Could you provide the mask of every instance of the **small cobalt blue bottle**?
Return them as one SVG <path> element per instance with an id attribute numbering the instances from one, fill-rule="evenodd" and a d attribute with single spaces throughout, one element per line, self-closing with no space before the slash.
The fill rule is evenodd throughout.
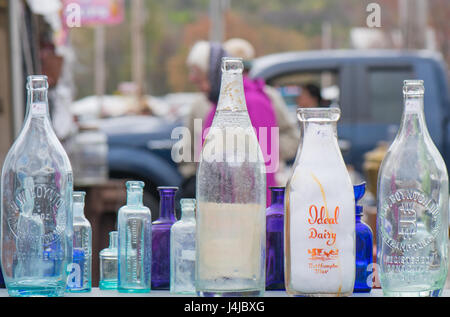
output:
<path id="1" fill-rule="evenodd" d="M 361 218 L 363 214 L 363 206 L 358 205 L 358 201 L 364 196 L 366 186 L 366 182 L 354 186 L 356 212 L 355 216 L 356 254 L 356 273 L 354 289 L 353 293 L 366 293 L 371 291 L 372 286 L 370 278 L 373 271 L 373 234 L 371 229 L 368 225 L 361 221 Z"/>

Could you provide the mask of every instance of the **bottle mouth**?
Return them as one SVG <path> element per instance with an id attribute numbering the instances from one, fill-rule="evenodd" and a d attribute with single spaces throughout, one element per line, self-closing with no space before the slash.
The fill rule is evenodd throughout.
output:
<path id="1" fill-rule="evenodd" d="M 84 203 L 86 193 L 83 191 L 74 191 L 73 194 L 73 203 Z"/>
<path id="2" fill-rule="evenodd" d="M 195 208 L 196 204 L 196 200 L 194 199 L 182 198 L 184 199 L 180 199 L 180 204 L 182 208 Z"/>
<path id="3" fill-rule="evenodd" d="M 27 82 L 26 87 L 28 90 L 32 89 L 33 90 L 47 90 L 48 88 L 48 77 L 45 75 L 31 75 L 27 77 Z"/>
<path id="4" fill-rule="evenodd" d="M 243 64 L 243 60 L 242 58 L 228 57 L 223 57 L 222 60 L 222 72 L 224 72 L 238 74 L 242 73 L 244 68 Z"/>
<path id="5" fill-rule="evenodd" d="M 341 112 L 339 108 L 334 107 L 330 108 L 322 108 L 316 107 L 318 108 L 301 108 L 297 109 L 297 116 L 300 121 L 307 122 L 336 122 L 339 120 Z"/>
<path id="6" fill-rule="evenodd" d="M 143 189 L 145 185 L 144 182 L 140 181 L 127 181 L 126 184 L 127 189 L 136 190 L 141 190 Z"/>
<path id="7" fill-rule="evenodd" d="M 403 88 L 403 92 L 405 95 L 412 96 L 419 96 L 424 94 L 424 81 L 422 80 L 405 80 L 404 83 Z"/>

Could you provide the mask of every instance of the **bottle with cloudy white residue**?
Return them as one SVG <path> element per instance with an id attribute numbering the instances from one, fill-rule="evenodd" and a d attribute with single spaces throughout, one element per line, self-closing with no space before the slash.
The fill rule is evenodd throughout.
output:
<path id="1" fill-rule="evenodd" d="M 340 110 L 336 108 L 300 108 L 297 113 L 302 126 L 302 139 L 295 163 L 293 173 L 286 187 L 285 214 L 285 280 L 287 294 L 294 296 L 349 296 L 353 290 L 355 275 L 355 203 L 352 184 L 338 145 L 336 124 L 340 116 Z"/>

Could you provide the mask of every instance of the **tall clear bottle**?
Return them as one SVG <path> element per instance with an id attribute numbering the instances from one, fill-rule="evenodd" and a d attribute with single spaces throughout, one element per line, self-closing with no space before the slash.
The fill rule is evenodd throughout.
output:
<path id="1" fill-rule="evenodd" d="M 336 125 L 341 111 L 337 108 L 301 108 L 297 110 L 302 129 L 302 138 L 294 165 L 293 173 L 286 186 L 285 205 L 285 278 L 286 290 L 289 295 L 296 296 L 347 296 L 352 294 L 355 277 L 355 202 L 352 183 L 338 145 Z"/>
<path id="2" fill-rule="evenodd" d="M 222 62 L 222 73 L 221 90 L 215 116 L 204 143 L 197 174 L 196 196 L 197 202 L 196 289 L 197 293 L 202 296 L 256 296 L 264 294 L 265 282 L 265 237 L 266 179 L 264 159 L 248 114 L 243 88 L 243 64 L 240 59 L 224 58 Z"/>
<path id="3" fill-rule="evenodd" d="M 195 199 L 180 199 L 181 209 L 181 219 L 174 224 L 171 228 L 170 235 L 170 292 L 180 294 L 195 294 L 195 234 L 196 230 L 195 213 L 195 207 L 196 203 Z"/>
<path id="4" fill-rule="evenodd" d="M 91 280 L 92 274 L 92 230 L 90 222 L 86 218 L 84 214 L 85 198 L 86 193 L 82 191 L 75 191 L 73 194 L 73 229 L 74 233 L 73 240 L 73 260 L 72 269 L 69 275 L 67 289 L 71 292 L 87 292 L 91 291 L 92 284 Z"/>
<path id="5" fill-rule="evenodd" d="M 127 191 L 127 204 L 119 209 L 117 222 L 118 226 L 118 291 L 126 293 L 139 293 L 150 292 L 151 286 L 152 231 L 151 214 L 150 209 L 143 205 L 143 191 L 144 183 L 140 181 L 129 181 L 126 183 Z"/>
<path id="6" fill-rule="evenodd" d="M 448 204 L 449 196 L 447 168 L 428 132 L 424 115 L 424 86 L 422 80 L 408 80 L 404 82 L 404 110 L 400 127 L 397 135 L 381 164 L 378 179 L 377 208 L 377 259 L 380 281 L 384 294 L 391 296 L 437 296 L 441 294 L 446 279 L 448 267 Z"/>
<path id="7" fill-rule="evenodd" d="M 72 241 L 73 237 L 72 214 L 73 175 L 71 165 L 67 155 L 52 128 L 50 121 L 47 94 L 48 88 L 47 77 L 42 75 L 28 76 L 27 84 L 28 96 L 26 117 L 22 130 L 7 155 L 3 166 L 1 184 L 1 235 L 2 251 L 1 266 L 8 292 L 12 296 L 62 296 L 66 288 L 67 274 L 67 265 L 72 263 Z"/>
<path id="8" fill-rule="evenodd" d="M 110 240 L 108 248 L 101 250 L 99 254 L 100 268 L 100 275 L 99 288 L 102 290 L 108 290 L 117 289 L 118 275 L 118 231 L 113 231 L 109 233 Z"/>

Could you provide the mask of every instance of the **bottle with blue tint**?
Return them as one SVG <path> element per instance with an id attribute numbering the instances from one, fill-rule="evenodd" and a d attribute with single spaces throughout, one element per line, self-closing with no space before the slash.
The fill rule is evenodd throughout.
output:
<path id="1" fill-rule="evenodd" d="M 48 103 L 48 86 L 47 77 L 42 75 L 28 76 L 27 85 L 28 96 L 27 103 L 27 114 L 21 131 L 5 158 L 1 180 L 1 263 L 3 276 L 10 296 L 63 296 L 66 290 L 67 276 L 67 266 L 72 263 L 73 231 L 72 201 L 73 177 L 71 165 L 67 155 L 53 130 L 50 119 Z"/>
<path id="2" fill-rule="evenodd" d="M 366 185 L 366 183 L 362 183 L 354 186 L 355 201 L 356 207 L 355 221 L 356 249 L 356 271 L 354 293 L 363 293 L 370 292 L 372 288 L 372 282 L 371 278 L 373 271 L 373 234 L 371 229 L 368 225 L 361 221 L 361 217 L 363 216 L 363 207 L 357 203 L 364 196 Z"/>
<path id="3" fill-rule="evenodd" d="M 72 292 L 87 292 L 91 291 L 92 261 L 92 230 L 90 222 L 86 218 L 84 214 L 85 198 L 85 192 L 79 191 L 75 191 L 73 194 L 73 226 L 74 230 L 73 243 L 73 261 L 67 283 L 67 291 Z"/>
<path id="4" fill-rule="evenodd" d="M 195 294 L 195 274 L 196 230 L 195 209 L 196 203 L 195 199 L 180 199 L 181 209 L 181 219 L 174 224 L 171 228 L 170 243 L 170 292 L 178 294 Z"/>
<path id="5" fill-rule="evenodd" d="M 118 291 L 126 293 L 143 293 L 150 292 L 151 286 L 152 231 L 151 210 L 143 205 L 143 191 L 144 183 L 140 181 L 129 181 L 126 183 L 127 191 L 127 204 L 119 209 L 117 222 L 118 226 Z"/>
<path id="6" fill-rule="evenodd" d="M 271 204 L 266 211 L 266 290 L 282 290 L 285 288 L 284 281 L 284 250 L 283 252 L 284 244 L 284 201 L 285 187 L 270 187 L 271 193 Z"/>
<path id="7" fill-rule="evenodd" d="M 158 190 L 160 194 L 160 214 L 158 219 L 153 222 L 152 251 L 152 289 L 165 290 L 170 290 L 170 232 L 172 225 L 176 222 L 175 213 L 175 194 L 179 187 L 171 187 L 159 186 Z"/>
<path id="8" fill-rule="evenodd" d="M 104 249 L 100 251 L 99 255 L 100 265 L 100 277 L 99 288 L 102 290 L 106 290 L 117 289 L 118 277 L 118 231 L 113 231 L 109 233 L 110 238 L 109 247 Z"/>

